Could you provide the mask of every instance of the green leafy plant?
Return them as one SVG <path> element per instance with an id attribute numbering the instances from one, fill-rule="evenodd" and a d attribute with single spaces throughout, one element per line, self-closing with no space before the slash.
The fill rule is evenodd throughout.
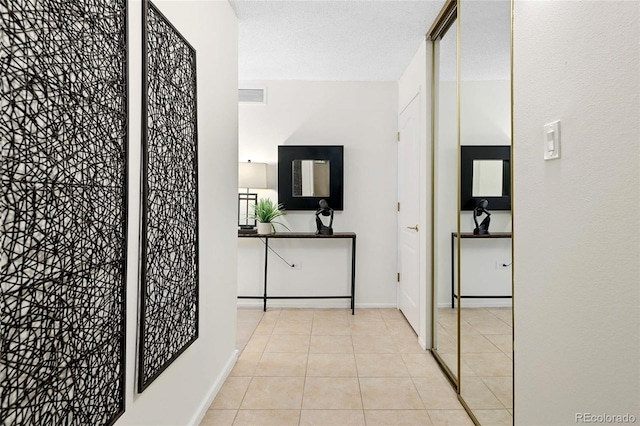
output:
<path id="1" fill-rule="evenodd" d="M 276 204 L 267 198 L 261 198 L 256 204 L 252 206 L 253 210 L 253 214 L 251 218 L 263 223 L 267 223 L 278 224 L 289 230 L 287 226 L 280 222 L 273 220 L 279 217 L 283 216 L 286 214 L 282 204 Z"/>

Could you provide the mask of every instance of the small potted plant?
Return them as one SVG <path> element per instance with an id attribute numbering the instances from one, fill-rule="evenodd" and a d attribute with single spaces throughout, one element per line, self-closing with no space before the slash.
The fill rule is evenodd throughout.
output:
<path id="1" fill-rule="evenodd" d="M 278 224 L 289 230 L 289 228 L 281 222 L 273 220 L 279 217 L 286 215 L 282 204 L 277 205 L 267 198 L 261 198 L 253 207 L 254 214 L 250 218 L 257 220 L 257 228 L 258 234 L 270 234 L 275 232 L 274 224 Z"/>

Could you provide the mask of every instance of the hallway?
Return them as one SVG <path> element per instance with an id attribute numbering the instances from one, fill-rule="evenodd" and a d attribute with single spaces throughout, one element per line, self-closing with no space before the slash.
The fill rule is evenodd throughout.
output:
<path id="1" fill-rule="evenodd" d="M 400 312 L 395 309 L 357 309 L 354 317 L 348 309 L 284 309 L 270 308 L 265 314 L 259 309 L 238 308 L 238 348 L 242 350 L 237 363 L 200 425 L 438 425 L 473 425 L 459 402 L 453 389 L 431 355 L 419 346 L 415 334 Z"/>

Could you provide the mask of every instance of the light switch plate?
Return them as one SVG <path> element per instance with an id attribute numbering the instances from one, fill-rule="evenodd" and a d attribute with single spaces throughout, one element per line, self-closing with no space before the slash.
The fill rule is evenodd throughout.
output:
<path id="1" fill-rule="evenodd" d="M 545 161 L 546 160 L 560 159 L 560 145 L 561 141 L 560 128 L 560 122 L 559 120 L 544 125 L 543 129 L 544 157 Z"/>

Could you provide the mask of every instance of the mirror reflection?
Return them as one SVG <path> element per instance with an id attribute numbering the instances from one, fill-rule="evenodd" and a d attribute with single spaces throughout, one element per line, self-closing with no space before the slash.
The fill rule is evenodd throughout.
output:
<path id="1" fill-rule="evenodd" d="M 435 63 L 434 86 L 434 154 L 433 158 L 434 176 L 434 216 L 433 220 L 434 240 L 434 265 L 433 282 L 435 295 L 434 302 L 434 333 L 433 352 L 444 365 L 448 373 L 455 383 L 458 376 L 458 358 L 457 354 L 458 328 L 457 302 L 454 293 L 455 277 L 453 265 L 452 236 L 457 230 L 458 208 L 458 188 L 459 182 L 458 159 L 457 94 L 456 69 L 457 45 L 457 23 L 455 20 L 442 36 L 434 41 L 434 59 Z"/>
<path id="2" fill-rule="evenodd" d="M 459 290 L 460 294 L 459 389 L 460 395 L 480 425 L 513 424 L 513 392 L 512 267 L 511 240 L 512 218 L 509 201 L 501 208 L 498 197 L 511 194 L 509 162 L 502 156 L 486 156 L 473 159 L 470 196 L 489 199 L 488 209 L 491 213 L 491 227 L 488 235 L 474 235 L 473 209 L 478 203 L 478 198 L 472 199 L 472 205 L 460 212 L 460 271 Z M 465 146 L 477 148 L 508 148 L 511 144 L 511 107 L 510 58 L 511 2 L 503 0 L 489 1 L 459 0 L 460 34 L 460 140 L 463 154 Z"/>
<path id="3" fill-rule="evenodd" d="M 330 160 L 306 159 L 298 159 L 292 161 L 292 193 L 293 197 L 328 197 L 330 194 Z"/>
<path id="4" fill-rule="evenodd" d="M 503 194 L 503 160 L 473 160 L 472 183 L 472 197 L 489 197 L 493 196 L 498 197 Z"/>

